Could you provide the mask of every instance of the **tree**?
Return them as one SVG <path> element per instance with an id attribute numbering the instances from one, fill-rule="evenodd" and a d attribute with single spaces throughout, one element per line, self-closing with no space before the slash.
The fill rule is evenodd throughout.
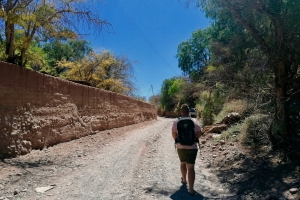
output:
<path id="1" fill-rule="evenodd" d="M 199 0 L 198 2 L 209 17 L 216 21 L 225 16 L 229 16 L 243 27 L 257 43 L 258 47 L 266 57 L 268 66 L 273 70 L 276 101 L 275 117 L 276 121 L 274 130 L 276 134 L 272 137 L 278 137 L 290 146 L 298 146 L 300 134 L 299 132 L 300 124 L 299 120 L 300 104 L 299 100 L 300 96 L 300 78 L 298 73 L 300 64 L 300 24 L 299 17 L 300 1 L 296 0 L 265 0 L 261 1 L 243 0 Z"/>
<path id="2" fill-rule="evenodd" d="M 170 91 L 169 93 L 171 87 L 176 80 L 176 78 L 174 77 L 170 79 L 165 79 L 163 82 L 161 89 L 161 95 L 160 100 L 161 106 L 164 111 L 170 111 L 174 110 L 175 106 L 178 102 L 175 97 L 170 95 Z"/>
<path id="3" fill-rule="evenodd" d="M 48 73 L 56 76 L 62 73 L 64 69 L 56 66 L 56 63 L 63 60 L 68 61 L 73 61 L 77 60 L 77 61 L 82 59 L 91 52 L 92 52 L 92 47 L 91 47 L 89 42 L 85 40 L 77 40 L 59 39 L 61 40 L 56 39 L 56 40 L 45 43 L 42 44 L 43 51 L 47 54 L 47 60 L 49 65 L 48 66 L 43 68 L 42 71 L 44 71 Z"/>
<path id="4" fill-rule="evenodd" d="M 7 62 L 14 63 L 23 66 L 25 66 L 26 54 L 33 40 L 35 35 L 39 35 L 42 38 L 58 38 L 62 37 L 67 38 L 76 38 L 79 33 L 78 28 L 79 26 L 94 27 L 99 31 L 104 25 L 108 25 L 107 21 L 103 20 L 89 9 L 86 5 L 84 0 L 66 0 L 48 1 L 44 0 L 40 1 L 32 0 L 2 0 L 0 3 L 0 25 L 2 25 L 5 33 L 5 39 L 1 40 L 5 42 L 5 58 Z M 17 33 L 18 31 L 19 38 L 17 38 Z"/>
<path id="5" fill-rule="evenodd" d="M 178 47 L 176 57 L 178 60 L 178 65 L 185 75 L 189 75 L 190 77 L 195 79 L 199 78 L 199 74 L 201 74 L 203 68 L 206 66 L 210 56 L 209 45 L 208 47 L 209 37 L 209 33 L 208 35 L 209 30 L 205 29 L 204 31 L 200 29 L 192 33 L 192 37 L 189 39 L 179 44 Z"/>
<path id="6" fill-rule="evenodd" d="M 98 88 L 128 95 L 132 94 L 135 90 L 134 84 L 130 81 L 133 77 L 132 63 L 125 56 L 117 57 L 108 51 L 105 51 L 100 54 L 96 54 L 95 52 L 91 52 L 81 60 L 67 61 L 61 61 L 57 63 L 58 67 L 66 68 L 67 69 L 64 75 L 67 79 L 77 81 L 85 81 L 93 86 Z"/>

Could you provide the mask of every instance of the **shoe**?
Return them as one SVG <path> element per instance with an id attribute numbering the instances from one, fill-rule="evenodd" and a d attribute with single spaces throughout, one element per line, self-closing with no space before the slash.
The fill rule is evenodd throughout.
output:
<path id="1" fill-rule="evenodd" d="M 190 196 L 194 196 L 196 193 L 195 189 L 193 192 L 188 192 Z"/>
<path id="2" fill-rule="evenodd" d="M 188 182 L 183 182 L 182 176 L 181 178 L 181 183 L 184 185 L 188 184 L 186 183 Z"/>

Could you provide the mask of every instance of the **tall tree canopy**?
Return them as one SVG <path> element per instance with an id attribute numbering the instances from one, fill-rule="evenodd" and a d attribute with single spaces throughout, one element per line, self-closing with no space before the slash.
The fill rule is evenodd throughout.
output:
<path id="1" fill-rule="evenodd" d="M 95 52 L 91 52 L 81 60 L 67 61 L 61 61 L 57 63 L 58 67 L 65 68 L 69 69 L 65 71 L 65 77 L 70 80 L 79 81 L 85 81 L 89 83 L 93 86 L 102 89 L 127 95 L 133 95 L 134 91 L 136 90 L 132 81 L 134 77 L 133 74 L 132 62 L 130 62 L 126 56 L 117 57 L 108 51 L 105 51 L 100 54 L 96 54 Z"/>
<path id="2" fill-rule="evenodd" d="M 185 75 L 189 75 L 190 77 L 195 79 L 195 78 L 199 77 L 204 67 L 207 66 L 210 54 L 209 47 L 209 37 L 210 35 L 208 34 L 209 30 L 208 29 L 202 30 L 200 29 L 192 33 L 192 35 L 191 39 L 189 39 L 179 44 L 177 51 L 176 57 L 178 60 L 178 65 Z"/>
<path id="3" fill-rule="evenodd" d="M 25 66 L 26 58 L 26 54 L 35 36 L 38 35 L 42 38 L 58 38 L 62 37 L 67 38 L 76 38 L 78 33 L 79 27 L 84 25 L 89 28 L 93 26 L 96 30 L 100 30 L 104 25 L 108 25 L 107 21 L 101 19 L 97 14 L 92 12 L 87 6 L 88 5 L 85 0 L 60 0 L 52 1 L 44 0 L 40 1 L 34 0 L 2 0 L 0 3 L 0 24 L 4 33 L 0 41 L 5 47 L 5 61 L 23 66 Z"/>
<path id="4" fill-rule="evenodd" d="M 272 132 L 275 139 L 291 146 L 297 146 L 300 138 L 300 73 L 300 23 L 299 19 L 300 9 L 300 1 L 296 0 L 260 0 L 256 1 L 250 0 L 197 0 L 198 4 L 212 21 L 209 44 L 210 56 L 209 64 L 213 66 L 206 66 L 211 71 L 215 69 L 221 69 L 223 77 L 228 77 L 228 82 L 230 82 L 230 71 L 239 76 L 234 77 L 239 81 L 243 79 L 247 84 L 251 83 L 262 73 L 266 74 L 265 78 L 274 82 L 272 84 L 275 107 L 275 121 Z M 260 79 L 260 84 L 269 84 L 270 82 Z M 198 45 L 199 49 L 204 45 Z M 187 51 L 186 55 L 192 55 Z M 268 72 L 270 68 L 272 75 Z M 238 82 L 234 82 L 233 87 Z M 201 36 L 202 39 L 208 38 Z M 186 63 L 185 67 L 190 66 Z"/>
<path id="5" fill-rule="evenodd" d="M 77 61 L 82 59 L 87 55 L 93 50 L 88 41 L 84 40 L 77 40 L 59 39 L 61 40 L 55 39 L 57 40 L 51 40 L 50 42 L 44 43 L 41 46 L 43 50 L 47 55 L 48 66 L 41 67 L 41 69 L 40 70 L 56 76 L 60 74 L 64 71 L 64 69 L 57 66 L 56 65 L 57 62 L 62 60 L 69 61 Z"/>

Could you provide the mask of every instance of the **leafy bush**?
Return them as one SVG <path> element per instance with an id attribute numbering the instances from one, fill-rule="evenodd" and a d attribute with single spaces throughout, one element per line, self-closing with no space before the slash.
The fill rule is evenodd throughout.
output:
<path id="1" fill-rule="evenodd" d="M 226 99 L 225 90 L 223 85 L 218 83 L 217 83 L 214 90 L 204 91 L 201 94 L 198 102 L 196 106 L 197 111 L 198 111 L 197 115 L 202 117 L 202 121 L 204 126 L 213 124 L 214 120 L 214 116 L 222 110 L 223 105 Z"/>

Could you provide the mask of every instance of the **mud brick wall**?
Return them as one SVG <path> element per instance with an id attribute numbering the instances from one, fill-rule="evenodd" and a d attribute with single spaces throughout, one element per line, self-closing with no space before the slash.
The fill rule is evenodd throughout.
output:
<path id="1" fill-rule="evenodd" d="M 157 118 L 155 107 L 147 103 L 122 95 L 75 83 L 36 72 L 11 64 L 0 62 L 0 158 L 15 157 L 15 156 L 29 153 L 33 149 L 40 149 L 91 134 L 97 133 L 98 131 L 115 128 L 155 119 Z"/>

